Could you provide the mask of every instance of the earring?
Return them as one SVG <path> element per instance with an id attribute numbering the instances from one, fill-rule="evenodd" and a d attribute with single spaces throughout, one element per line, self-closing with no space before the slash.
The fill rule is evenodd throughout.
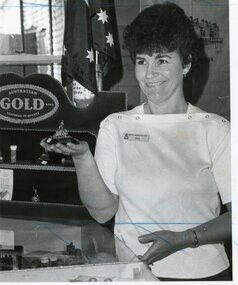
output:
<path id="1" fill-rule="evenodd" d="M 185 78 L 187 75 L 187 73 L 184 72 L 183 75 Z"/>

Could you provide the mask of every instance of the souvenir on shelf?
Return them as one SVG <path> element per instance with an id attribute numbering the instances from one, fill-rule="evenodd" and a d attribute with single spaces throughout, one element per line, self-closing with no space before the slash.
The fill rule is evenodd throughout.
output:
<path id="1" fill-rule="evenodd" d="M 38 164 L 47 165 L 50 161 L 51 160 L 50 157 L 49 153 L 46 151 L 44 151 L 41 155 L 41 156 L 37 158 L 35 162 Z"/>

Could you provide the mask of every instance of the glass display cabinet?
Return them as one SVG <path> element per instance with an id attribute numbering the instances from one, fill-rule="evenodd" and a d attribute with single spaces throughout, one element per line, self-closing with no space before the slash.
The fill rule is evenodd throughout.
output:
<path id="1" fill-rule="evenodd" d="M 0 217 L 0 278 L 1 282 L 32 282 L 36 281 L 45 282 L 84 282 L 97 281 L 101 282 L 112 281 L 158 281 L 148 268 L 119 240 L 106 228 L 93 221 L 85 220 L 80 221 L 76 224 L 64 223 L 46 220 L 42 221 L 29 219 L 19 218 Z M 125 260 L 118 260 L 115 250 L 115 240 L 119 246 L 119 250 L 124 252 Z"/>

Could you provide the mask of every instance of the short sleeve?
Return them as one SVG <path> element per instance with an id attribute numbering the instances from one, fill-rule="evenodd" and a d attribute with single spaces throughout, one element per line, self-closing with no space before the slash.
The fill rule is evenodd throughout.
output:
<path id="1" fill-rule="evenodd" d="M 113 131 L 112 127 L 110 123 L 110 119 L 105 119 L 105 120 L 101 122 L 99 131 L 96 144 L 95 154 L 94 156 L 101 175 L 106 185 L 112 193 L 118 195 L 118 192 L 115 185 L 115 175 L 117 168 L 117 164 L 115 144 L 115 139 L 113 135 Z"/>
<path id="2" fill-rule="evenodd" d="M 213 166 L 213 172 L 216 183 L 218 187 L 222 202 L 224 204 L 231 202 L 231 149 L 230 136 L 230 132 L 228 131 L 219 143 L 217 148 L 212 156 Z"/>

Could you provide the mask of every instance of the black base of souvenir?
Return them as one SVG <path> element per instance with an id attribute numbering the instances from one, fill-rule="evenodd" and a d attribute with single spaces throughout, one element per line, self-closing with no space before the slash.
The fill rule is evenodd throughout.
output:
<path id="1" fill-rule="evenodd" d="M 79 141 L 75 138 L 70 136 L 62 137 L 57 137 L 51 136 L 47 138 L 44 141 L 49 144 L 51 145 L 54 144 L 60 143 L 66 145 L 68 143 L 79 144 Z"/>

